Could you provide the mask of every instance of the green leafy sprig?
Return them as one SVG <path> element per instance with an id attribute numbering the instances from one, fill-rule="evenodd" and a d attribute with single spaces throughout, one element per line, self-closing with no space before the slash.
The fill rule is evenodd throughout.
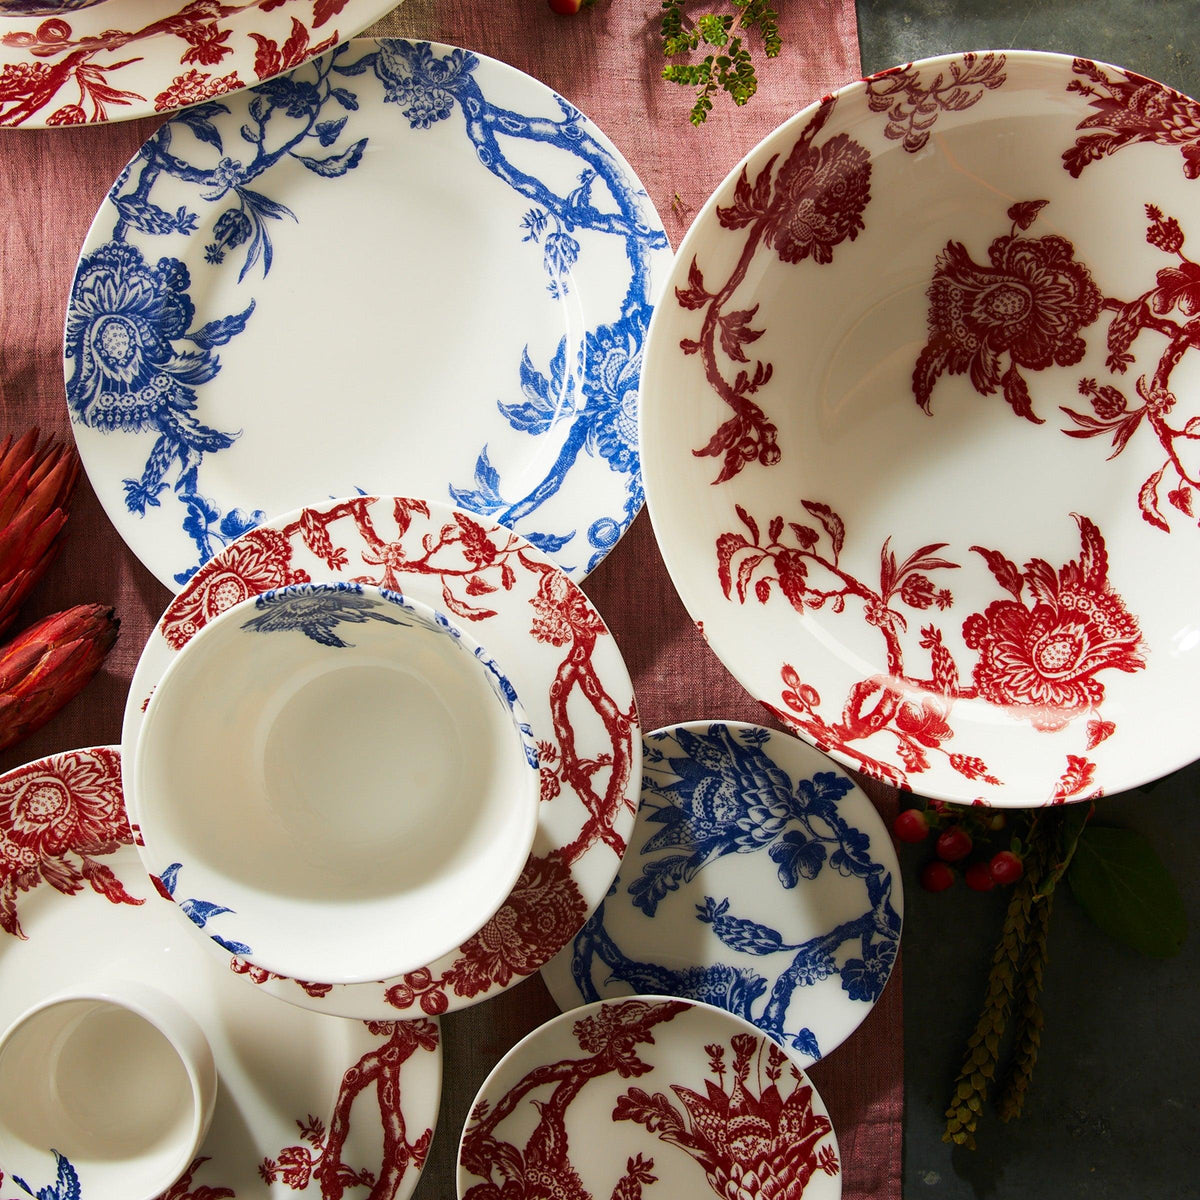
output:
<path id="1" fill-rule="evenodd" d="M 684 11 L 685 0 L 662 0 L 661 30 L 664 56 L 670 58 L 689 56 L 706 47 L 712 48 L 701 61 L 692 63 L 672 63 L 663 68 L 662 76 L 665 80 L 696 89 L 696 98 L 689 116 L 691 123 L 697 127 L 705 121 L 713 106 L 713 98 L 720 90 L 728 93 L 736 105 L 742 106 L 757 92 L 758 80 L 752 55 L 746 43 L 746 35 L 755 30 L 761 37 L 766 58 L 777 57 L 782 47 L 778 26 L 778 12 L 765 0 L 729 0 L 734 13 L 705 13 L 692 22 L 687 21 Z"/>

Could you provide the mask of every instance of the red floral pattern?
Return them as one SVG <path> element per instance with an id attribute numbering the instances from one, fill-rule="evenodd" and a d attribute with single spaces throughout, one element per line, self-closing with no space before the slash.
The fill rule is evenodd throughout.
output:
<path id="1" fill-rule="evenodd" d="M 836 1177 L 840 1170 L 828 1116 L 815 1110 L 813 1089 L 781 1050 L 764 1035 L 740 1033 L 731 1037 L 732 1063 L 726 1066 L 726 1047 L 718 1042 L 703 1046 L 715 1079 L 706 1081 L 704 1094 L 677 1084 L 670 1085 L 681 1109 L 664 1093 L 632 1087 L 617 1097 L 611 1120 L 640 1124 L 662 1144 L 665 1156 L 679 1149 L 701 1164 L 712 1192 L 729 1200 L 798 1200 L 817 1170 Z M 640 1048 L 655 1043 L 655 1028 L 675 1021 L 692 1006 L 683 1002 L 633 1000 L 607 1002 L 573 1024 L 572 1035 L 584 1057 L 569 1057 L 532 1068 L 495 1103 L 479 1102 L 464 1133 L 460 1155 L 461 1169 L 483 1181 L 466 1190 L 464 1200 L 591 1200 L 592 1196 L 571 1160 L 566 1113 L 591 1081 L 609 1076 L 634 1080 L 662 1069 L 645 1060 Z M 625 1172 L 610 1193 L 615 1200 L 641 1200 L 644 1188 L 658 1181 L 655 1159 L 639 1153 L 626 1160 Z M 537 1113 L 537 1123 L 523 1147 L 499 1139 L 498 1127 L 525 1106 Z"/>
<path id="2" fill-rule="evenodd" d="M 823 716 L 821 694 L 788 663 L 782 665 L 780 704 L 767 706 L 821 749 L 839 752 L 865 773 L 895 786 L 909 787 L 909 776 L 929 770 L 932 754 L 941 754 L 959 776 L 991 786 L 1002 785 L 982 757 L 952 749 L 955 730 L 949 715 L 957 699 L 982 699 L 1046 732 L 1062 729 L 1086 713 L 1088 750 L 1115 733 L 1115 724 L 1097 715 L 1105 694 L 1100 674 L 1111 669 L 1131 673 L 1146 666 L 1139 624 L 1109 583 L 1107 554 L 1102 533 L 1090 518 L 1075 516 L 1081 536 L 1081 555 L 1057 570 L 1043 559 L 1030 560 L 1023 571 L 999 551 L 972 545 L 1009 599 L 999 599 L 962 621 L 963 640 L 979 656 L 966 683 L 936 624 L 921 625 L 917 646 L 928 653 L 928 675 L 905 670 L 907 619 L 904 610 L 951 610 L 954 596 L 930 577 L 960 566 L 943 554 L 946 543 L 924 544 L 901 561 L 887 539 L 881 551 L 878 587 L 850 573 L 840 560 L 846 534 L 844 523 L 826 504 L 802 502 L 814 525 L 773 517 L 764 530 L 748 511 L 736 508 L 744 529 L 720 534 L 716 544 L 718 577 L 725 597 L 738 603 L 768 603 L 777 589 L 798 613 L 827 607 L 840 614 L 851 601 L 861 604 L 866 623 L 879 631 L 885 647 L 886 671 L 853 684 L 836 720 Z M 867 752 L 861 744 L 886 734 L 896 741 L 895 758 Z"/>
<path id="3" fill-rule="evenodd" d="M 97 860 L 133 842 L 123 803 L 119 754 L 103 748 L 68 752 L 18 768 L 0 779 L 0 928 L 17 937 L 24 937 L 17 913 L 17 896 L 44 881 L 67 895 L 78 893 L 86 884 L 114 903 L 142 904 L 129 894 L 107 865 Z"/>
<path id="4" fill-rule="evenodd" d="M 533 974 L 574 936 L 587 917 L 587 908 L 562 856 L 530 857 L 515 887 L 498 912 L 462 946 L 459 958 L 445 974 L 444 980 L 459 996 L 470 997 L 483 993 L 494 984 L 507 985 L 513 978 Z"/>
<path id="5" fill-rule="evenodd" d="M 992 242 L 988 252 L 990 265 L 976 264 L 963 244 L 951 240 L 938 258 L 929 292 L 929 338 L 913 370 L 913 389 L 919 405 L 929 413 L 933 386 L 942 373 L 969 374 L 973 388 L 982 395 L 992 395 L 998 386 L 1016 413 L 1036 423 L 1027 384 L 1017 367 L 1041 371 L 1053 365 L 1070 366 L 1082 360 L 1087 347 L 1079 332 L 1099 317 L 1102 297 L 1087 267 L 1075 259 L 1073 243 L 1055 234 L 1037 238 L 1018 236 L 1017 229 L 1027 229 L 1045 202 L 1034 201 L 1012 206 L 1008 211 L 1014 230 Z M 1008 354 L 1009 366 L 1002 374 L 1002 356 Z"/>
<path id="6" fill-rule="evenodd" d="M 1189 351 L 1200 348 L 1200 265 L 1185 254 L 1185 233 L 1178 219 L 1146 204 L 1148 244 L 1176 259 L 1176 263 L 1158 270 L 1153 287 L 1128 301 L 1105 297 L 1103 307 L 1114 314 L 1107 333 L 1107 366 L 1114 376 L 1122 376 L 1135 361 L 1132 349 L 1144 333 L 1147 341 L 1163 338 L 1161 353 L 1151 373 L 1140 375 L 1135 382 L 1136 401 L 1115 385 L 1087 377 L 1079 381 L 1078 390 L 1090 403 L 1091 413 L 1061 406 L 1074 425 L 1063 432 L 1076 439 L 1111 437 L 1111 459 L 1121 454 L 1140 427 L 1148 427 L 1161 445 L 1165 461 L 1141 484 L 1136 501 L 1144 521 L 1165 533 L 1172 530 L 1167 514 L 1172 509 L 1193 520 L 1196 516 L 1194 498 L 1200 486 L 1200 433 L 1196 426 L 1194 406 L 1172 421 L 1178 398 L 1171 387 L 1173 373 Z"/>
<path id="7" fill-rule="evenodd" d="M 929 71 L 910 64 L 890 69 L 865 80 L 868 106 L 872 112 L 885 112 L 888 117 L 884 132 L 888 139 L 901 142 L 904 150 L 913 154 L 925 147 L 940 113 L 960 111 L 975 106 L 987 91 L 1002 87 L 1006 82 L 1004 54 L 988 53 L 981 56 L 971 52 L 949 63 L 930 78 L 926 78 Z"/>
<path id="8" fill-rule="evenodd" d="M 244 86 L 236 71 L 222 76 L 208 75 L 194 68 L 175 77 L 169 86 L 154 97 L 154 108 L 156 112 L 165 113 L 223 95 Z"/>
<path id="9" fill-rule="evenodd" d="M 1065 169 L 1076 179 L 1090 163 L 1111 155 L 1128 145 L 1146 143 L 1178 147 L 1182 154 L 1184 175 L 1189 179 L 1200 178 L 1200 103 L 1141 75 L 1125 71 L 1108 71 L 1090 60 L 1077 57 L 1072 66 L 1078 78 L 1070 81 L 1067 90 L 1085 96 L 1094 111 L 1077 125 L 1078 130 L 1088 130 L 1062 156 Z"/>
<path id="10" fill-rule="evenodd" d="M 1030 720 L 1038 729 L 1060 729 L 1081 713 L 1098 707 L 1105 695 L 1098 673 L 1110 669 L 1132 672 L 1144 667 L 1139 626 L 1107 581 L 1107 558 L 1099 529 L 1087 518 L 1078 518 L 1083 542 L 1082 556 L 1057 571 L 1042 559 L 1029 562 L 1013 599 L 993 602 L 984 613 L 970 615 L 962 627 L 966 644 L 981 655 L 972 673 L 979 696 Z M 1023 601 L 1022 592 L 1029 592 L 1028 604 Z"/>
<path id="11" fill-rule="evenodd" d="M 264 1158 L 259 1167 L 260 1178 L 269 1185 L 279 1181 L 295 1191 L 304 1191 L 316 1180 L 324 1197 L 342 1196 L 347 1187 L 370 1187 L 371 1200 L 393 1200 L 410 1166 L 419 1171 L 423 1167 L 434 1132 L 428 1127 L 410 1141 L 402 1106 L 402 1069 L 417 1051 L 435 1052 L 439 1045 L 439 1026 L 428 1020 L 418 1019 L 409 1021 L 368 1023 L 370 1030 L 384 1040 L 345 1072 L 328 1129 L 320 1118 L 311 1115 L 296 1122 L 302 1141 L 280 1151 L 275 1157 Z M 382 1168 L 378 1176 L 372 1170 L 350 1166 L 342 1159 L 354 1104 L 362 1093 L 374 1090 L 383 1131 Z"/>
<path id="12" fill-rule="evenodd" d="M 235 542 L 218 558 L 214 558 L 200 568 L 187 587 L 170 604 L 161 620 L 160 629 L 172 649 L 179 650 L 209 621 L 235 604 L 272 589 L 310 581 L 308 572 L 291 567 L 291 547 L 287 537 L 272 528 L 252 531 Z"/>
<path id="13" fill-rule="evenodd" d="M 309 35 L 344 7 L 346 0 L 314 0 L 307 23 L 291 16 L 290 29 L 282 44 L 260 32 L 242 33 L 247 13 L 257 19 L 279 5 L 253 0 L 181 0 L 139 28 L 120 30 L 104 27 L 91 12 L 75 15 L 75 26 L 59 17 L 42 20 L 33 28 L 22 28 L 20 18 L 6 22 L 0 41 L 11 59 L 0 68 L 0 127 L 32 124 L 57 101 L 68 99 L 45 118 L 48 125 L 106 121 L 114 116 L 113 109 L 143 109 L 145 98 L 141 92 L 115 86 L 115 80 L 134 81 L 144 69 L 144 60 L 171 55 L 178 38 L 180 66 L 191 67 L 154 98 L 154 110 L 164 112 L 246 86 L 236 69 L 219 75 L 202 72 L 196 66 L 216 66 L 236 52 L 229 40 L 235 35 L 254 43 L 254 81 L 288 70 L 336 45 L 342 39 L 336 30 L 316 43 Z"/>
<path id="14" fill-rule="evenodd" d="M 835 1148 L 826 1140 L 833 1131 L 828 1117 L 813 1108 L 813 1090 L 793 1066 L 789 1071 L 793 1086 L 785 1092 L 779 1082 L 788 1058 L 777 1046 L 751 1034 L 737 1034 L 730 1041 L 733 1057 L 728 1086 L 725 1081 L 724 1047 L 716 1044 L 707 1047 L 717 1082 L 709 1081 L 704 1094 L 683 1086 L 671 1085 L 682 1107 L 678 1109 L 666 1095 L 633 1088 L 618 1100 L 613 1119 L 635 1121 L 655 1133 L 662 1142 L 682 1148 L 703 1166 L 711 1191 L 728 1200 L 799 1200 L 817 1170 L 835 1177 L 841 1169 Z M 756 1093 L 750 1070 L 756 1057 L 766 1084 Z"/>
<path id="15" fill-rule="evenodd" d="M 572 1162 L 565 1115 L 583 1087 L 592 1079 L 615 1073 L 622 1079 L 646 1074 L 651 1068 L 637 1053 L 638 1046 L 654 1043 L 653 1027 L 673 1020 L 690 1006 L 685 1003 L 632 1000 L 607 1004 L 594 1015 L 577 1021 L 572 1032 L 587 1057 L 566 1059 L 531 1070 L 495 1105 L 477 1104 L 463 1135 L 459 1159 L 462 1170 L 483 1180 L 468 1189 L 463 1200 L 592 1200 Z M 523 1149 L 497 1138 L 496 1126 L 528 1098 L 537 1110 L 537 1125 Z M 654 1162 L 639 1155 L 628 1160 L 625 1173 L 611 1194 L 621 1200 L 641 1200 L 643 1185 L 654 1181 Z M 546 1088 L 552 1089 L 545 1100 L 531 1099 Z"/>
<path id="16" fill-rule="evenodd" d="M 699 338 L 680 341 L 684 354 L 699 354 L 708 383 L 733 413 L 695 455 L 721 458 L 722 466 L 715 483 L 730 479 L 754 461 L 770 467 L 780 460 L 776 428 L 753 397 L 771 379 L 771 364 L 758 361 L 752 367 L 744 349 L 762 336 L 764 330 L 751 325 L 759 306 L 731 310 L 732 302 L 761 243 L 773 248 L 783 262 L 798 263 L 809 257 L 819 264 L 831 263 L 836 245 L 855 238 L 864 227 L 863 214 L 870 200 L 871 163 L 866 149 L 842 132 L 819 144 L 816 139 L 834 110 L 835 100 L 830 97 L 820 105 L 776 171 L 777 154 L 767 160 L 752 182 L 745 167 L 736 183 L 732 204 L 717 208 L 718 221 L 727 230 L 746 232 L 744 245 L 734 269 L 722 285 L 710 285 L 696 259 L 690 263 L 687 286 L 675 290 L 677 302 L 687 310 L 704 310 Z"/>

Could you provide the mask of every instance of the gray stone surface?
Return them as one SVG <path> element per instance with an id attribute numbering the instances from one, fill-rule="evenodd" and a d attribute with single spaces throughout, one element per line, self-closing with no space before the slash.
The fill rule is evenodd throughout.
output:
<path id="1" fill-rule="evenodd" d="M 1192 931 L 1181 956 L 1163 961 L 1144 958 L 1112 942 L 1090 922 L 1065 888 L 1055 903 L 1044 997 L 1046 1024 L 1040 1061 L 1023 1117 L 1006 1125 L 987 1113 L 973 1153 L 941 1142 L 946 1101 L 983 996 L 984 982 L 1003 911 L 1004 897 L 968 895 L 963 889 L 936 897 L 921 892 L 916 877 L 925 855 L 905 850 L 904 857 L 908 904 L 904 946 L 906 1094 L 905 1200 L 971 1200 L 995 1197 L 1053 1197 L 1057 1200 L 1183 1200 L 1200 1197 L 1200 960 L 1196 952 L 1200 926 L 1200 767 L 1194 764 L 1155 786 L 1102 801 L 1100 817 L 1148 835 L 1180 884 Z M 1200 96 L 1200 4 L 1193 0 L 1044 0 L 1017 4 L 1002 0 L 858 0 L 859 29 L 864 73 L 928 55 L 973 49 L 1043 49 L 1090 57 L 1134 69 L 1194 96 Z"/>

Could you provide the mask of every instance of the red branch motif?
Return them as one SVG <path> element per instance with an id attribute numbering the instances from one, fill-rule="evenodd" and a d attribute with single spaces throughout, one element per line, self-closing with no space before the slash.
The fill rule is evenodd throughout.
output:
<path id="1" fill-rule="evenodd" d="M 233 1200 L 236 1194 L 233 1189 L 208 1185 L 196 1185 L 194 1181 L 197 1171 L 209 1160 L 206 1155 L 194 1159 L 182 1176 L 161 1195 L 157 1200 Z"/>
<path id="2" fill-rule="evenodd" d="M 687 287 L 676 287 L 675 296 L 682 309 L 704 311 L 699 337 L 680 340 L 684 354 L 699 354 L 709 384 L 733 413 L 695 454 L 723 459 L 716 484 L 732 478 L 753 461 L 773 467 L 780 459 L 776 428 L 753 396 L 771 380 L 772 364 L 756 361 L 752 367 L 744 348 L 760 338 L 766 330 L 751 327 L 759 306 L 730 310 L 732 302 L 761 243 L 774 250 L 784 263 L 795 264 L 811 257 L 818 265 L 831 263 L 834 247 L 847 239 L 854 240 L 864 227 L 863 213 L 870 199 L 871 166 L 867 150 L 842 132 L 819 144 L 815 141 L 832 113 L 836 101 L 830 97 L 817 109 L 776 172 L 779 154 L 771 156 L 752 182 L 745 167 L 736 185 L 732 204 L 715 210 L 723 229 L 748 231 L 739 258 L 729 277 L 720 285 L 708 284 L 695 257 L 689 266 Z M 726 379 L 725 362 L 732 364 L 733 380 Z"/>
<path id="3" fill-rule="evenodd" d="M 459 511 L 439 529 L 419 533 L 414 518 L 431 518 L 427 503 L 398 498 L 391 509 L 395 531 L 384 536 L 375 525 L 374 498 L 360 497 L 335 504 L 324 510 L 308 509 L 283 530 L 254 530 L 200 569 L 165 614 L 161 629 L 168 643 L 178 649 L 209 619 L 234 603 L 268 589 L 308 580 L 308 573 L 292 564 L 297 542 L 335 571 L 348 567 L 348 551 L 332 537 L 339 522 L 352 521 L 363 547 L 361 560 L 373 570 L 353 580 L 402 591 L 406 577 L 430 576 L 440 584 L 442 605 L 460 618 L 478 623 L 497 615 L 488 598 L 516 587 L 519 576 L 537 585 L 530 601 L 531 633 L 537 641 L 564 651 L 550 689 L 551 712 L 561 753 L 543 772 L 543 795 L 551 800 L 566 787 L 584 806 L 588 816 L 573 841 L 544 855 L 531 855 L 509 897 L 489 922 L 462 946 L 452 965 L 440 977 L 425 969 L 408 974 L 386 992 L 392 1006 L 437 1015 L 448 1010 L 449 993 L 470 998 L 534 972 L 572 938 L 586 916 L 586 905 L 572 874 L 572 866 L 598 842 L 621 856 L 625 844 L 613 825 L 627 800 L 633 762 L 636 712 L 624 710 L 608 693 L 593 661 L 597 641 L 608 632 L 579 588 L 550 564 L 527 555 L 524 540 L 502 528 L 489 528 Z M 568 706 L 581 703 L 592 709 L 605 729 L 601 747 L 580 747 Z"/>
<path id="4" fill-rule="evenodd" d="M 109 866 L 98 860 L 133 842 L 124 807 L 119 756 L 114 750 L 104 748 L 70 752 L 26 765 L 0 778 L 0 927 L 9 934 L 24 939 L 17 911 L 18 895 L 46 882 L 67 896 L 80 892 L 86 884 L 113 903 L 140 905 L 143 901 L 131 896 Z"/>
<path id="5" fill-rule="evenodd" d="M 302 1141 L 284 1149 L 274 1158 L 264 1158 L 258 1170 L 267 1185 L 280 1181 L 293 1190 L 304 1191 L 314 1179 L 320 1184 L 322 1200 L 341 1200 L 347 1188 L 370 1187 L 368 1200 L 394 1200 L 410 1164 L 418 1171 L 423 1167 L 434 1132 L 428 1127 L 410 1142 L 402 1107 L 402 1069 L 416 1051 L 433 1052 L 439 1045 L 438 1025 L 422 1018 L 410 1021 L 367 1023 L 371 1031 L 385 1039 L 345 1072 L 327 1131 L 323 1120 L 311 1115 L 297 1123 Z M 374 1089 L 383 1129 L 383 1150 L 379 1175 L 368 1169 L 355 1169 L 342 1159 L 354 1105 L 360 1095 Z"/>
<path id="6" fill-rule="evenodd" d="M 1065 169 L 1076 179 L 1090 163 L 1111 155 L 1130 144 L 1147 143 L 1178 147 L 1182 153 L 1184 176 L 1189 179 L 1200 178 L 1200 103 L 1141 75 L 1126 71 L 1109 73 L 1091 60 L 1076 58 L 1072 70 L 1080 77 L 1069 82 L 1067 90 L 1089 98 L 1088 103 L 1094 111 L 1075 127 L 1087 131 L 1062 156 Z"/>
<path id="7" fill-rule="evenodd" d="M 463 1200 L 538 1200 L 552 1196 L 557 1200 L 592 1200 L 571 1161 L 565 1113 L 590 1080 L 615 1073 L 622 1078 L 640 1077 L 653 1069 L 637 1054 L 637 1046 L 653 1043 L 653 1027 L 672 1020 L 690 1007 L 687 1003 L 633 1000 L 604 1006 L 576 1023 L 572 1032 L 587 1057 L 567 1059 L 533 1068 L 490 1110 L 485 1101 L 476 1106 L 464 1133 L 459 1162 L 465 1171 L 483 1180 L 466 1191 Z M 496 1136 L 497 1127 L 527 1100 L 536 1108 L 539 1120 L 523 1149 Z M 638 1156 L 627 1161 L 626 1172 L 612 1191 L 612 1200 L 641 1200 L 642 1185 L 653 1181 L 653 1161 Z M 533 1098 L 549 1089 L 545 1100 Z"/>
<path id="8" fill-rule="evenodd" d="M 143 60 L 136 50 L 141 42 L 166 36 L 178 37 L 183 44 L 179 65 L 186 67 L 155 100 L 156 111 L 167 111 L 245 86 L 236 71 L 220 76 L 198 70 L 198 66 L 215 66 L 235 50 L 227 43 L 233 31 L 227 19 L 246 10 L 270 11 L 284 0 L 248 0 L 244 3 L 223 3 L 219 0 L 192 0 L 176 11 L 132 30 L 107 29 L 96 35 L 73 36 L 72 26 L 59 16 L 43 20 L 33 32 L 17 30 L 0 35 L 2 45 L 29 56 L 29 61 L 11 61 L 0 67 L 0 126 L 19 126 L 56 101 L 61 105 L 47 116 L 49 126 L 107 121 L 110 106 L 125 106 L 145 98 L 139 93 L 115 87 L 112 81 L 124 69 Z M 291 32 L 282 45 L 258 33 L 249 34 L 256 46 L 255 77 L 264 78 L 292 68 L 338 43 L 338 31 L 314 45 L 308 33 L 340 10 L 347 0 L 314 0 L 311 27 L 292 17 Z M 133 55 L 116 61 L 110 60 L 128 49 Z"/>
<path id="9" fill-rule="evenodd" d="M 1160 502 L 1161 486 L 1169 469 L 1176 485 L 1167 489 L 1166 499 L 1172 507 L 1189 518 L 1195 518 L 1194 495 L 1200 484 L 1200 416 L 1191 416 L 1179 426 L 1169 420 L 1177 399 L 1170 387 L 1171 375 L 1188 350 L 1200 347 L 1200 264 L 1183 254 L 1184 234 L 1178 219 L 1165 216 L 1156 206 L 1146 205 L 1148 243 L 1176 259 L 1178 264 L 1159 269 L 1154 287 L 1128 302 L 1105 298 L 1103 307 L 1114 314 L 1107 336 L 1108 368 L 1115 374 L 1123 374 L 1134 359 L 1129 349 L 1144 331 L 1167 339 L 1152 375 L 1141 375 L 1134 384 L 1140 403 L 1132 403 L 1119 388 L 1087 378 L 1080 381 L 1079 392 L 1091 402 L 1091 414 L 1061 406 L 1076 427 L 1064 430 L 1072 438 L 1112 437 L 1112 459 L 1120 455 L 1140 425 L 1150 427 L 1165 452 L 1165 462 L 1142 484 L 1137 498 L 1142 519 L 1159 530 L 1171 532 Z"/>
<path id="10" fill-rule="evenodd" d="M 986 91 L 1000 88 L 1006 81 L 1004 55 L 988 52 L 981 57 L 974 53 L 965 54 L 927 82 L 922 81 L 922 71 L 912 64 L 889 69 L 866 80 L 868 105 L 872 112 L 887 112 L 887 123 L 884 131 L 887 138 L 900 141 L 904 150 L 913 154 L 925 147 L 940 113 L 966 110 L 976 104 Z"/>
<path id="11" fill-rule="evenodd" d="M 841 1169 L 834 1146 L 824 1140 L 833 1132 L 830 1120 L 813 1108 L 813 1090 L 796 1068 L 791 1066 L 792 1088 L 786 1095 L 778 1083 L 788 1056 L 773 1043 L 750 1034 L 736 1034 L 729 1041 L 733 1054 L 728 1092 L 725 1083 L 724 1047 L 718 1044 L 706 1046 L 716 1081 L 707 1080 L 704 1094 L 680 1085 L 670 1085 L 681 1107 L 662 1092 L 651 1094 L 635 1086 L 617 1100 L 613 1120 L 628 1120 L 644 1126 L 666 1144 L 681 1148 L 703 1167 L 711 1190 L 720 1197 L 769 1196 L 785 1200 L 799 1200 L 817 1170 L 835 1177 Z M 756 1063 L 757 1086 L 751 1076 L 752 1066 Z"/>
<path id="12" fill-rule="evenodd" d="M 802 503 L 822 528 L 774 517 L 763 538 L 758 522 L 739 505 L 737 512 L 746 530 L 722 533 L 716 543 L 718 574 L 725 597 L 744 605 L 751 594 L 765 604 L 777 588 L 797 612 L 825 607 L 839 614 L 850 600 L 862 604 L 866 623 L 880 630 L 886 654 L 886 669 L 853 685 L 837 721 L 820 715 L 821 695 L 788 663 L 781 668 L 780 706 L 767 706 L 823 749 L 838 749 L 866 773 L 896 786 L 908 787 L 908 775 L 929 769 L 928 751 L 944 753 L 951 767 L 966 778 L 997 786 L 1000 782 L 979 757 L 952 752 L 944 745 L 955 735 L 948 718 L 955 700 L 979 697 L 1047 732 L 1058 730 L 1087 713 L 1089 750 L 1116 730 L 1097 716 L 1105 692 L 1098 675 L 1111 668 L 1131 673 L 1145 666 L 1138 623 L 1108 583 L 1106 546 L 1098 526 L 1080 515 L 1081 556 L 1058 569 L 1041 559 L 1030 560 L 1023 571 L 998 550 L 972 545 L 1009 599 L 998 600 L 962 621 L 963 639 L 979 655 L 967 685 L 935 624 L 921 626 L 918 646 L 930 654 L 930 674 L 925 678 L 904 670 L 904 638 L 909 624 L 901 606 L 920 611 L 951 608 L 951 592 L 934 584 L 929 574 L 959 567 L 941 554 L 946 543 L 925 544 L 900 561 L 887 539 L 882 547 L 877 588 L 852 575 L 839 561 L 846 534 L 843 521 L 828 506 L 809 500 Z M 901 766 L 861 750 L 858 744 L 884 732 L 895 739 Z"/>

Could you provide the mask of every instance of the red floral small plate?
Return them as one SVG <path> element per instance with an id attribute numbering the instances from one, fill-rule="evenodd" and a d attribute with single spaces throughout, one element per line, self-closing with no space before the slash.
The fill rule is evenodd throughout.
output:
<path id="1" fill-rule="evenodd" d="M 65 7 L 55 16 L 0 13 L 0 126 L 35 128 L 126 120 L 171 111 L 233 92 L 294 68 L 351 37 L 395 7 L 395 0 L 178 0 L 149 4 L 142 0 L 102 0 L 87 7 Z"/>
<path id="2" fill-rule="evenodd" d="M 897 68 L 846 87 L 780 126 L 729 175 L 688 231 L 648 340 L 642 385 L 641 444 L 648 505 L 668 568 L 685 603 L 717 653 L 749 690 L 797 732 L 853 769 L 935 798 L 1021 807 L 1077 800 L 1133 787 L 1191 761 L 1198 752 L 1200 394 L 1200 103 L 1120 67 L 1037 52 L 950 55 Z"/>
<path id="3" fill-rule="evenodd" d="M 824 1103 L 803 1071 L 766 1034 L 722 1009 L 684 1000 L 646 996 L 602 1001 L 553 1018 L 515 1046 L 483 1083 L 461 1138 L 458 1161 L 458 1200 L 501 1200 L 510 1196 L 611 1196 L 616 1200 L 650 1200 L 654 1197 L 778 1197 L 790 1200 L 838 1200 L 843 1185 L 837 1141 Z"/>

